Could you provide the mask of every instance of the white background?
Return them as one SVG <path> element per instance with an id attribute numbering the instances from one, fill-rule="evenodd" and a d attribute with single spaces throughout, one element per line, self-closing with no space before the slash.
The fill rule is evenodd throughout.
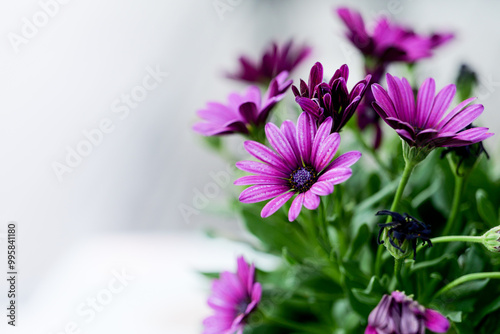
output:
<path id="1" fill-rule="evenodd" d="M 243 52 L 255 58 L 271 39 L 285 40 L 291 37 L 314 46 L 314 53 L 294 75 L 294 79 L 305 78 L 314 61 L 323 61 L 328 76 L 343 63 L 350 65 L 352 81 L 361 79 L 361 57 L 345 52 L 349 47 L 343 37 L 344 27 L 331 10 L 341 4 L 335 1 L 243 0 L 220 16 L 211 1 L 107 0 L 73 0 L 63 5 L 17 52 L 9 40 L 12 33 L 21 35 L 24 17 L 32 22 L 41 9 L 38 1 L 0 1 L 0 232 L 4 232 L 8 221 L 19 222 L 20 267 L 19 325 L 15 333 L 60 333 L 70 321 L 83 322 L 75 312 L 75 306 L 105 289 L 115 270 L 126 268 L 134 273 L 135 279 L 93 322 L 80 328 L 82 333 L 199 333 L 201 320 L 208 312 L 204 304 L 208 285 L 195 274 L 197 269 L 209 270 L 234 269 L 233 258 L 242 252 L 253 259 L 248 250 L 231 243 L 206 240 L 199 233 L 210 226 L 222 228 L 225 235 L 238 235 L 239 223 L 230 216 L 220 220 L 216 216 L 192 215 L 187 223 L 179 213 L 179 204 L 192 205 L 195 189 L 201 189 L 212 180 L 209 173 L 225 170 L 224 163 L 205 149 L 190 128 L 196 119 L 195 112 L 209 100 L 223 101 L 229 92 L 244 90 L 244 85 L 224 79 L 221 74 L 235 69 L 237 56 Z M 480 102 L 486 106 L 480 122 L 498 133 L 500 129 L 498 111 L 500 103 L 500 26 L 498 22 L 500 3 L 493 1 L 402 1 L 358 1 L 354 6 L 370 19 L 382 12 L 425 33 L 442 29 L 455 32 L 458 37 L 419 65 L 419 82 L 429 75 L 435 77 L 439 88 L 454 81 L 459 64 L 466 62 L 477 70 L 482 79 Z M 61 183 L 53 169 L 54 162 L 65 162 L 68 146 L 74 149 L 85 138 L 82 132 L 97 128 L 106 117 L 113 121 L 114 128 L 72 172 L 63 175 Z M 168 72 L 168 76 L 123 120 L 111 108 L 112 103 L 142 83 L 148 67 Z M 499 137 L 487 141 L 491 155 L 498 155 Z M 228 186 L 210 205 L 218 205 L 233 188 Z M 0 283 L 0 301 L 5 300 L 5 287 Z M 4 316 L 0 314 L 0 329 L 6 326 Z"/>

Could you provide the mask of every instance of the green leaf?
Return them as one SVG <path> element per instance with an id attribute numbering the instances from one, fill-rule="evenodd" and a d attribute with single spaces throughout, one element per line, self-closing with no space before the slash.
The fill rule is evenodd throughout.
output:
<path id="1" fill-rule="evenodd" d="M 480 216 L 486 224 L 487 223 L 490 227 L 494 227 L 498 225 L 498 218 L 495 210 L 493 204 L 489 200 L 486 192 L 482 189 L 478 189 L 476 193 L 477 210 Z"/>
<path id="2" fill-rule="evenodd" d="M 267 218 L 260 218 L 260 207 L 255 205 L 242 205 L 241 210 L 241 214 L 247 229 L 263 243 L 266 251 L 279 255 L 283 255 L 283 248 L 286 248 L 286 253 L 288 257 L 292 257 L 299 261 L 310 256 L 307 245 L 296 229 L 300 228 L 297 223 L 290 223 L 282 212 L 277 212 L 273 215 Z"/>
<path id="3" fill-rule="evenodd" d="M 362 248 L 367 242 L 370 238 L 370 230 L 367 224 L 363 224 L 358 230 L 358 231 L 353 241 L 352 241 L 348 251 L 346 255 L 346 257 L 350 259 L 355 258 Z"/>
<path id="4" fill-rule="evenodd" d="M 485 306 L 481 307 L 481 305 L 478 305 L 478 308 L 476 308 L 474 313 L 473 313 L 468 317 L 468 321 L 473 322 L 471 323 L 475 326 L 487 315 L 499 309 L 500 309 L 500 297 L 498 297 L 491 302 Z"/>

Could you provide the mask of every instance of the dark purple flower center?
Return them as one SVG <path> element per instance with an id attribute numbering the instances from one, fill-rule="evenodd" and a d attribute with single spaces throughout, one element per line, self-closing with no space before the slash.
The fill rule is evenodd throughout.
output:
<path id="1" fill-rule="evenodd" d="M 316 182 L 317 176 L 316 172 L 314 168 L 310 166 L 306 166 L 304 167 L 300 167 L 291 173 L 289 181 L 290 186 L 297 192 L 302 193 L 308 191 L 312 186 Z"/>

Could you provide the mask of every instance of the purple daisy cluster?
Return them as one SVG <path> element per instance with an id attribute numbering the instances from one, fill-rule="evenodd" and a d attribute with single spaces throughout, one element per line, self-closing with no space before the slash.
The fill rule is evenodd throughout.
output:
<path id="1" fill-rule="evenodd" d="M 288 221 L 295 221 L 303 206 L 310 210 L 314 210 L 320 205 L 320 196 L 325 196 L 332 193 L 335 185 L 345 181 L 351 176 L 352 172 L 349 167 L 360 158 L 361 153 L 357 151 L 348 152 L 333 160 L 340 143 L 340 134 L 331 132 L 333 121 L 329 116 L 318 128 L 314 119 L 309 114 L 304 112 L 300 115 L 296 126 L 290 121 L 284 121 L 280 128 L 269 122 L 265 128 L 267 138 L 273 150 L 255 141 L 245 141 L 245 148 L 250 154 L 262 162 L 250 161 L 242 161 L 235 164 L 239 169 L 256 175 L 244 176 L 235 181 L 235 185 L 252 185 L 241 193 L 239 200 L 244 203 L 253 203 L 273 199 L 264 206 L 260 215 L 265 218 L 274 213 L 296 194 L 288 213 Z"/>
<path id="2" fill-rule="evenodd" d="M 368 320 L 368 325 L 364 334 L 425 334 L 426 328 L 436 333 L 446 333 L 450 327 L 450 323 L 445 317 L 435 310 L 427 309 L 403 293 L 398 291 L 394 291 L 389 295 L 384 295 L 382 299 L 375 309 L 370 314 Z"/>
<path id="3" fill-rule="evenodd" d="M 411 146 L 432 148 L 437 147 L 454 147 L 468 145 L 482 141 L 494 135 L 487 132 L 489 128 L 477 127 L 466 129 L 483 112 L 484 108 L 482 104 L 469 104 L 476 98 L 470 98 L 460 103 L 447 114 L 447 110 L 450 106 L 456 91 L 455 85 L 451 84 L 445 87 L 436 95 L 435 81 L 431 78 L 426 79 L 419 89 L 416 100 L 411 86 L 405 78 L 400 78 L 387 74 L 388 91 L 377 84 L 373 85 L 372 89 L 375 100 L 373 106 L 382 119 L 398 133 L 400 137 Z"/>
<path id="4" fill-rule="evenodd" d="M 349 67 L 345 64 L 335 71 L 328 83 L 323 82 L 323 65 L 318 62 L 311 68 L 307 85 L 304 80 L 300 80 L 300 90 L 296 87 L 292 85 L 292 90 L 300 107 L 317 121 L 318 124 L 322 123 L 327 117 L 332 117 L 333 121 L 332 132 L 339 132 L 352 116 L 357 108 L 361 100 L 370 81 L 371 76 L 367 75 L 365 79 L 360 81 L 354 86 L 350 92 L 347 87 L 347 82 L 349 75 Z"/>
<path id="5" fill-rule="evenodd" d="M 284 71 L 291 72 L 311 53 L 311 48 L 305 45 L 299 46 L 294 46 L 292 39 L 281 46 L 274 42 L 267 48 L 259 61 L 255 62 L 250 59 L 246 56 L 242 56 L 239 58 L 240 68 L 237 73 L 228 74 L 227 77 L 233 79 L 253 83 L 266 83 L 272 80 L 280 73 Z"/>
<path id="6" fill-rule="evenodd" d="M 242 334 L 244 329 L 245 321 L 249 314 L 254 311 L 261 299 L 262 289 L 260 283 L 255 281 L 255 268 L 254 264 L 249 265 L 241 255 L 237 260 L 237 273 L 227 272 L 220 273 L 220 278 L 213 281 L 212 288 L 212 294 L 208 300 L 208 305 L 214 310 L 215 314 L 205 319 L 203 323 L 205 328 L 202 334 L 233 334 L 235 333 Z"/>
<path id="7" fill-rule="evenodd" d="M 229 95 L 227 103 L 211 102 L 207 103 L 207 107 L 198 111 L 198 114 L 204 121 L 196 123 L 192 128 L 197 132 L 206 136 L 212 136 L 229 134 L 234 133 L 248 134 L 254 129 L 265 124 L 271 111 L 277 103 L 283 99 L 287 90 L 292 83 L 292 80 L 288 80 L 288 72 L 280 72 L 270 83 L 266 93 L 263 98 L 260 89 L 256 86 L 250 86 L 244 94 L 233 93 Z"/>

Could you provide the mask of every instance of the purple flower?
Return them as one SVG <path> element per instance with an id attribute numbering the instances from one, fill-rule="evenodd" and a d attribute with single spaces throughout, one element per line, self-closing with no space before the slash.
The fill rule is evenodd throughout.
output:
<path id="1" fill-rule="evenodd" d="M 323 67 L 321 63 L 317 62 L 311 69 L 308 84 L 301 80 L 300 83 L 300 90 L 296 87 L 292 85 L 292 91 L 296 97 L 296 101 L 304 111 L 310 115 L 320 124 L 328 117 L 333 117 L 333 123 L 332 132 L 339 132 L 353 115 L 363 96 L 370 80 L 371 76 L 369 75 L 363 80 L 357 83 L 349 93 L 347 87 L 347 82 L 349 74 L 348 66 L 344 64 L 336 71 L 328 83 L 323 82 Z"/>
<path id="2" fill-rule="evenodd" d="M 277 74 L 286 71 L 290 72 L 311 53 L 311 48 L 304 46 L 294 48 L 292 39 L 282 46 L 278 46 L 276 42 L 273 42 L 265 52 L 261 59 L 260 63 L 256 63 L 244 56 L 240 56 L 239 60 L 241 67 L 237 73 L 227 75 L 228 78 L 254 83 L 266 83 L 273 79 Z"/>
<path id="3" fill-rule="evenodd" d="M 425 308 L 400 291 L 395 291 L 390 295 L 384 295 L 382 299 L 375 309 L 370 314 L 368 320 L 368 325 L 365 331 L 365 334 L 424 334 L 426 329 L 438 333 L 443 333 L 447 332 L 450 326 L 449 322 L 445 317 L 435 310 Z"/>
<path id="4" fill-rule="evenodd" d="M 258 86 L 250 86 L 244 95 L 233 93 L 229 95 L 227 104 L 215 102 L 208 102 L 206 108 L 198 111 L 198 115 L 206 121 L 196 123 L 193 127 L 194 130 L 206 136 L 222 135 L 236 133 L 249 134 L 252 129 L 264 125 L 272 109 L 285 95 L 286 90 L 291 86 L 293 80 L 287 80 L 288 72 L 282 72 L 271 81 L 263 100 Z"/>
<path id="5" fill-rule="evenodd" d="M 331 132 L 332 124 L 332 118 L 328 117 L 317 129 L 315 120 L 305 112 L 300 115 L 296 126 L 290 121 L 285 121 L 280 128 L 269 122 L 265 128 L 267 138 L 274 150 L 254 141 L 245 141 L 245 148 L 250 154 L 263 162 L 247 161 L 242 161 L 235 164 L 238 168 L 244 171 L 256 174 L 242 177 L 235 181 L 235 185 L 253 185 L 242 192 L 238 200 L 244 203 L 253 203 L 271 199 L 264 207 L 260 213 L 263 218 L 270 216 L 296 194 L 289 211 L 288 217 L 290 221 L 295 220 L 299 214 L 303 205 L 310 210 L 316 209 L 320 203 L 320 196 L 325 196 L 333 193 L 334 185 L 345 181 L 353 174 L 349 167 L 360 158 L 361 153 L 356 151 L 345 153 L 332 161 L 340 143 L 340 134 Z"/>
<path id="6" fill-rule="evenodd" d="M 260 283 L 255 282 L 255 269 L 254 265 L 248 265 L 242 256 L 237 259 L 237 273 L 226 272 L 220 273 L 220 278 L 214 281 L 212 287 L 212 294 L 208 300 L 208 304 L 216 313 L 203 321 L 205 328 L 202 334 L 232 334 L 236 332 L 239 334 L 243 333 L 246 318 L 257 306 L 261 298 L 262 289 Z"/>
<path id="7" fill-rule="evenodd" d="M 347 36 L 352 43 L 366 56 L 374 58 L 377 63 L 385 63 L 395 61 L 414 62 L 422 58 L 428 57 L 432 55 L 432 49 L 443 44 L 453 38 L 453 34 L 448 33 L 440 34 L 433 34 L 429 36 L 418 35 L 413 30 L 390 22 L 387 18 L 383 17 L 379 18 L 372 33 L 367 32 L 363 19 L 359 12 L 345 8 L 338 8 L 337 13 L 348 28 Z"/>
<path id="8" fill-rule="evenodd" d="M 451 84 L 445 87 L 435 96 L 435 81 L 431 78 L 426 79 L 418 91 L 416 102 L 411 86 L 405 78 L 400 79 L 387 73 L 388 92 L 378 84 L 372 85 L 372 90 L 375 100 L 373 106 L 382 119 L 398 133 L 400 137 L 412 147 L 424 148 L 445 147 L 455 147 L 473 144 L 484 140 L 494 134 L 487 132 L 488 128 L 478 127 L 463 129 L 468 125 L 472 123 L 482 112 L 484 108 L 479 104 L 468 105 L 476 98 L 471 98 L 462 102 L 450 112 L 446 114 L 455 94 L 455 85 Z"/>

